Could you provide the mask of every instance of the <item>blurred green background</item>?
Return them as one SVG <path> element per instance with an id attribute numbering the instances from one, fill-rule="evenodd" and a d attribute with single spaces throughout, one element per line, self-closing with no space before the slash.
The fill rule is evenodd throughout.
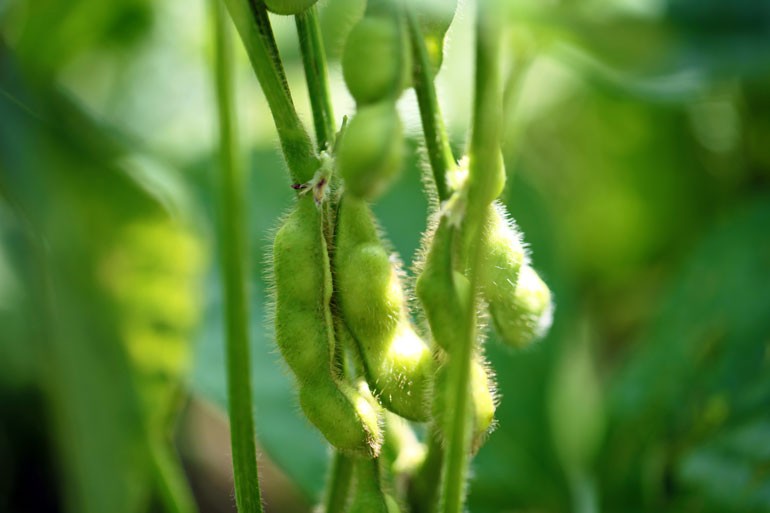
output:
<path id="1" fill-rule="evenodd" d="M 509 178 L 504 199 L 526 235 L 535 266 L 555 292 L 557 316 L 549 337 L 523 353 L 501 349 L 491 333 L 486 348 L 500 384 L 499 425 L 472 464 L 469 505 L 471 512 L 770 512 L 770 2 L 763 0 L 512 0 L 507 16 L 511 26 L 504 151 Z M 216 250 L 216 115 L 214 109 L 210 5 L 201 0 L 0 0 L 0 512 L 128 513 L 166 510 L 164 496 L 189 480 L 202 512 L 234 511 L 225 406 L 222 304 Z M 248 171 L 247 206 L 251 247 L 254 407 L 267 509 L 273 512 L 309 511 L 322 489 L 329 450 L 300 414 L 288 374 L 273 345 L 267 318 L 265 257 L 271 234 L 292 196 L 267 106 L 238 43 L 237 89 L 241 144 Z M 402 179 L 375 207 L 390 240 L 408 264 L 414 257 L 426 219 L 419 117 L 411 92 L 399 102 L 412 149 Z M 473 2 L 460 2 L 437 86 L 458 156 L 464 145 L 470 115 Z M 361 11 L 361 0 L 319 1 L 338 118 L 355 110 L 342 82 L 338 59 L 347 21 Z M 297 107 L 311 124 L 293 20 L 272 18 Z"/>

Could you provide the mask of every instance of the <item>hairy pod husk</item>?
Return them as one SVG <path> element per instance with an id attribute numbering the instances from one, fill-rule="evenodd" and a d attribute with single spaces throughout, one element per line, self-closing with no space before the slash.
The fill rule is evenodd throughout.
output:
<path id="1" fill-rule="evenodd" d="M 416 283 L 416 291 L 435 341 L 445 350 L 449 352 L 460 342 L 467 331 L 465 327 L 467 316 L 466 312 L 470 302 L 469 285 L 466 278 L 453 270 L 452 255 L 455 233 L 455 229 L 451 227 L 447 218 L 442 218 L 434 234 L 425 260 L 424 267 Z"/>
<path id="2" fill-rule="evenodd" d="M 299 197 L 295 208 L 287 217 L 275 237 L 273 256 L 275 300 L 275 333 L 278 347 L 298 383 L 301 407 L 308 418 L 336 448 L 347 453 L 369 457 L 378 455 L 382 438 L 378 421 L 378 413 L 361 391 L 339 380 L 334 366 L 335 334 L 330 308 L 332 285 L 330 265 L 323 232 L 321 214 L 310 195 Z"/>
<path id="3" fill-rule="evenodd" d="M 411 54 L 408 50 L 405 31 L 396 12 L 388 12 L 376 16 L 368 14 L 357 23 L 348 36 L 342 58 L 343 75 L 347 88 L 359 106 L 378 102 L 387 99 L 394 101 L 409 82 L 411 67 Z"/>
<path id="4" fill-rule="evenodd" d="M 553 307 L 550 290 L 537 273 L 530 265 L 523 265 L 520 270 L 514 294 L 489 302 L 489 310 L 496 330 L 501 340 L 513 347 L 522 348 L 543 337 L 548 331 L 552 323 Z"/>
<path id="5" fill-rule="evenodd" d="M 345 194 L 339 204 L 335 260 L 335 280 L 341 317 L 356 343 L 370 387 L 382 405 L 401 416 L 412 420 L 423 421 L 428 419 L 434 363 L 430 349 L 415 332 L 412 326 L 398 273 L 378 234 L 371 212 L 364 201 Z"/>
<path id="6" fill-rule="evenodd" d="M 345 191 L 360 198 L 373 199 L 380 195 L 395 177 L 402 166 L 404 141 L 402 125 L 394 103 L 389 101 L 383 101 L 359 109 L 348 125 L 340 142 L 337 158 L 340 173 L 345 182 Z"/>
<path id="7" fill-rule="evenodd" d="M 386 463 L 391 473 L 395 475 L 404 474 L 412 474 L 424 461 L 426 454 L 425 444 L 421 443 L 407 421 L 399 416 L 386 411 L 384 417 L 385 422 L 384 441 L 380 458 Z"/>
<path id="8" fill-rule="evenodd" d="M 544 335 L 550 327 L 552 310 L 551 295 L 549 289 L 527 262 L 528 258 L 522 243 L 520 234 L 513 223 L 508 220 L 504 207 L 496 202 L 488 215 L 485 236 L 486 249 L 484 261 L 484 272 L 481 276 L 481 287 L 483 295 L 489 306 L 489 311 L 500 340 L 510 346 L 518 348 L 525 347 Z"/>
<path id="9" fill-rule="evenodd" d="M 264 0 L 265 5 L 270 12 L 281 15 L 295 15 L 303 12 L 315 4 L 319 0 Z"/>
<path id="10" fill-rule="evenodd" d="M 485 366 L 475 357 L 471 363 L 470 387 L 471 411 L 473 418 L 471 449 L 475 453 L 481 447 L 494 423 L 494 415 L 496 408 L 496 386 Z M 445 364 L 439 367 L 435 379 L 437 393 L 434 403 L 434 417 L 440 419 L 445 419 L 447 414 L 446 404 L 454 404 L 452 400 L 447 401 L 446 393 L 447 389 L 449 366 Z"/>

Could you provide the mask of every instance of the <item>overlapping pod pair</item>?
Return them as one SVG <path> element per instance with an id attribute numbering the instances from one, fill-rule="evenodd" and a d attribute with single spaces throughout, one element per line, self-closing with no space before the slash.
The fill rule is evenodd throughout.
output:
<path id="1" fill-rule="evenodd" d="M 501 162 L 499 172 L 501 179 L 490 181 L 489 186 L 478 194 L 490 204 L 480 242 L 463 240 L 461 230 L 454 226 L 450 217 L 442 217 L 433 236 L 416 289 L 434 338 L 451 359 L 453 348 L 468 332 L 468 310 L 470 303 L 470 288 L 467 278 L 456 267 L 458 248 L 468 244 L 482 244 L 483 257 L 479 274 L 481 292 L 500 340 L 508 345 L 519 348 L 524 347 L 545 334 L 550 326 L 552 311 L 551 295 L 549 289 L 532 268 L 517 229 L 509 219 L 503 205 L 492 201 L 500 192 L 504 183 L 504 173 Z M 474 436 L 474 448 L 478 446 L 492 423 L 495 407 L 494 382 L 480 356 L 476 354 L 471 367 L 471 394 L 475 419 Z M 435 388 L 442 391 L 446 375 L 445 365 L 437 372 Z M 444 407 L 443 397 L 437 396 L 435 403 L 439 415 Z"/>
<path id="2" fill-rule="evenodd" d="M 317 208 L 312 195 L 300 195 L 292 211 L 283 222 L 275 237 L 273 253 L 275 308 L 275 334 L 278 347 L 297 381 L 301 408 L 306 416 L 335 448 L 349 454 L 370 458 L 379 454 L 382 438 L 379 422 L 379 408 L 363 382 L 355 387 L 346 382 L 335 362 L 336 337 L 330 305 L 332 294 L 332 278 L 327 246 L 323 231 L 322 209 Z"/>

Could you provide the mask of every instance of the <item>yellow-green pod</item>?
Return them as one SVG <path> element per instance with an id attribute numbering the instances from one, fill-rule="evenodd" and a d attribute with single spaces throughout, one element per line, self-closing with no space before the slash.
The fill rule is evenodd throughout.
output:
<path id="1" fill-rule="evenodd" d="M 340 173 L 345 182 L 346 191 L 361 198 L 373 199 L 380 195 L 395 177 L 402 166 L 404 141 L 402 125 L 394 103 L 389 101 L 385 101 L 366 106 L 359 109 L 347 127 L 340 142 L 337 157 Z"/>
<path id="2" fill-rule="evenodd" d="M 367 399 L 363 390 L 355 388 L 337 379 L 334 367 L 335 336 L 330 307 L 332 286 L 330 265 L 323 231 L 321 214 L 311 195 L 299 197 L 295 207 L 276 234 L 273 253 L 275 305 L 275 325 L 276 341 L 281 353 L 295 377 L 299 387 L 300 404 L 306 416 L 336 448 L 347 453 L 368 457 L 376 456 L 379 452 L 382 437 L 378 421 L 378 412 Z"/>
<path id="3" fill-rule="evenodd" d="M 403 474 L 412 474 L 424 461 L 426 454 L 426 446 L 419 441 L 408 421 L 390 412 L 385 412 L 384 417 L 385 422 L 384 437 L 381 458 L 387 465 L 392 474 L 396 475 Z"/>
<path id="4" fill-rule="evenodd" d="M 381 15 L 368 14 L 357 23 L 348 36 L 343 53 L 342 60 L 343 77 L 349 91 L 359 106 L 378 102 L 387 99 L 394 101 L 409 81 L 411 68 L 411 55 L 408 48 L 405 31 L 396 12 L 388 12 Z"/>
<path id="5" fill-rule="evenodd" d="M 416 282 L 416 291 L 435 341 L 445 350 L 450 352 L 459 343 L 466 332 L 467 312 L 469 301 L 469 286 L 466 278 L 452 269 L 452 256 L 455 233 L 447 218 L 442 218 L 433 236 L 422 271 Z"/>
<path id="6" fill-rule="evenodd" d="M 304 414 L 321 432 L 330 444 L 339 450 L 351 455 L 369 458 L 379 456 L 382 441 L 382 436 L 380 428 L 378 406 L 366 396 L 370 393 L 364 384 L 356 388 L 344 381 L 330 378 L 307 382 L 300 388 L 299 399 Z"/>
<path id="7" fill-rule="evenodd" d="M 264 0 L 265 5 L 270 12 L 281 15 L 295 15 L 303 12 L 315 4 L 319 0 Z"/>
<path id="8" fill-rule="evenodd" d="M 380 240 L 371 212 L 364 201 L 346 194 L 341 198 L 337 220 L 335 263 L 335 281 L 340 314 L 357 345 L 371 389 L 382 405 L 397 414 L 412 420 L 427 421 L 432 384 L 433 358 L 430 349 L 415 332 L 409 319 L 407 307 L 397 269 Z"/>
<path id="9" fill-rule="evenodd" d="M 471 363 L 470 389 L 473 420 L 472 441 L 471 446 L 474 453 L 478 450 L 485 440 L 488 433 L 493 425 L 496 406 L 496 387 L 487 370 L 477 357 Z M 444 364 L 438 369 L 435 379 L 437 394 L 434 404 L 434 415 L 438 418 L 445 418 L 447 400 L 445 396 L 447 388 L 448 374 L 448 365 Z"/>
<path id="10" fill-rule="evenodd" d="M 514 293 L 506 296 L 497 293 L 498 298 L 489 301 L 489 310 L 496 330 L 501 340 L 508 345 L 518 348 L 524 347 L 545 336 L 551 325 L 553 310 L 550 290 L 537 273 L 528 265 L 523 265 L 518 275 L 518 279 Z M 507 284 L 504 289 L 509 290 Z"/>

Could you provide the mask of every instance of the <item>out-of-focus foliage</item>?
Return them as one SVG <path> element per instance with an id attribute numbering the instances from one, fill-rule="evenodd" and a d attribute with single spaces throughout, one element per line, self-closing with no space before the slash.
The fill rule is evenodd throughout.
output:
<path id="1" fill-rule="evenodd" d="M 505 155 L 509 178 L 505 200 L 528 238 L 535 266 L 555 292 L 556 312 L 553 333 L 532 350 L 512 353 L 491 339 L 485 345 L 500 387 L 499 426 L 474 460 L 469 509 L 475 513 L 510 511 L 629 511 L 724 512 L 770 511 L 770 206 L 770 2 L 749 0 L 510 2 L 512 79 L 507 94 Z M 208 63 L 209 40 L 204 2 L 125 0 L 13 0 L 0 7 L 0 285 L 0 511 L 135 512 L 162 503 L 170 454 L 168 441 L 181 385 L 225 409 L 222 303 L 214 247 L 214 134 Z M 260 445 L 306 495 L 316 498 L 323 484 L 328 449 L 301 415 L 266 322 L 268 305 L 263 266 L 270 233 L 292 197 L 269 115 L 243 55 L 238 74 L 240 116 L 249 163 L 248 222 L 251 239 L 253 366 L 256 421 Z M 385 232 L 405 261 L 411 262 L 420 239 L 428 203 L 421 191 L 418 124 L 411 98 L 401 103 L 414 142 L 403 178 L 375 207 Z M 472 2 L 464 2 L 450 31 L 438 85 L 457 149 L 463 146 L 470 103 Z M 319 3 L 339 119 L 353 106 L 341 85 L 338 61 L 345 33 L 363 10 L 363 0 L 328 0 Z M 292 20 L 273 18 L 298 110 L 309 118 Z"/>

